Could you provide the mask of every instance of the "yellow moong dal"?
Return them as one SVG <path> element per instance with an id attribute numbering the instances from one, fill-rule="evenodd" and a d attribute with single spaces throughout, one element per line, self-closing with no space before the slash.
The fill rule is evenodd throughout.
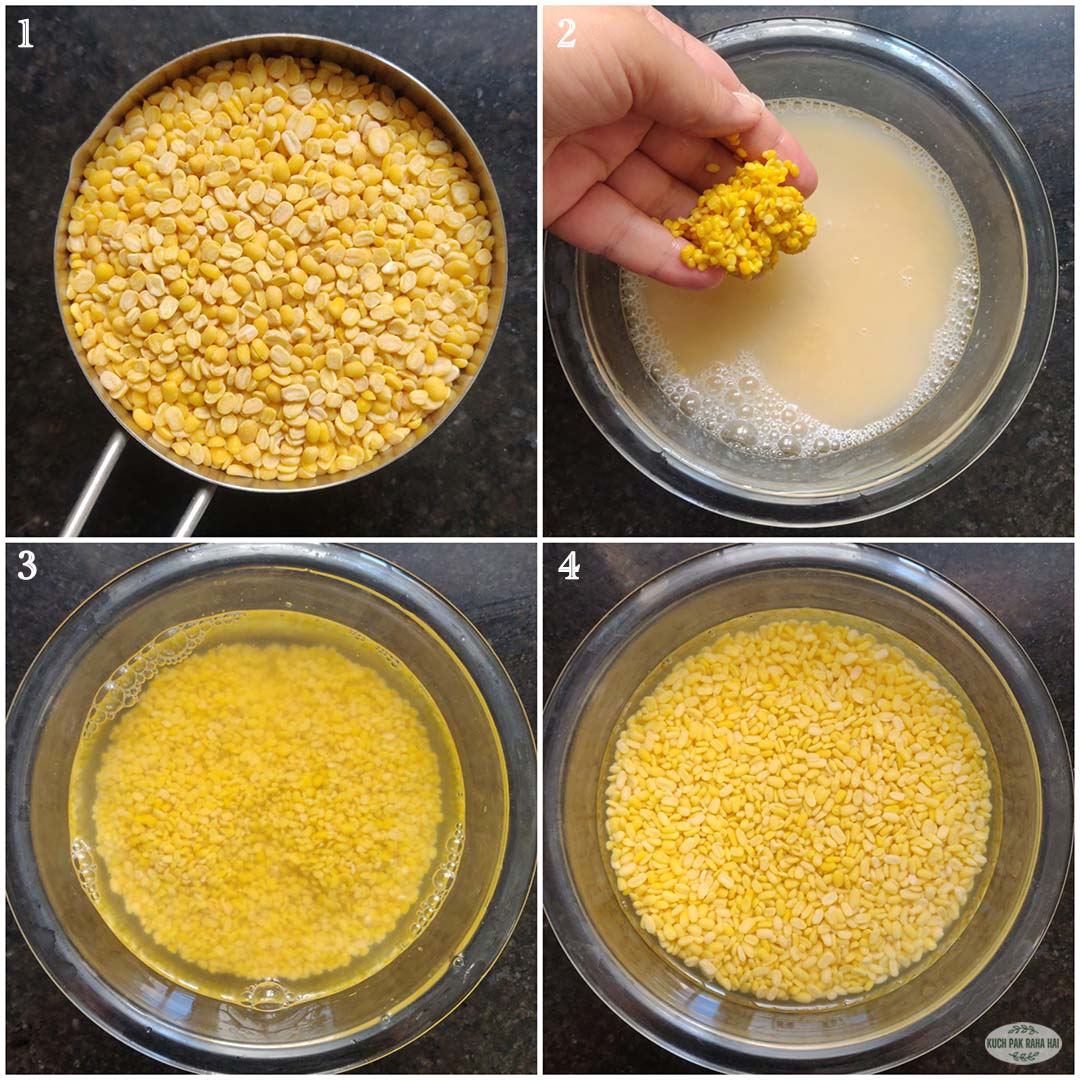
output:
<path id="1" fill-rule="evenodd" d="M 724 989 L 771 1001 L 808 1002 L 863 993 L 909 967 L 934 949 L 963 906 L 985 861 L 991 811 L 991 788 L 985 752 L 957 697 L 900 651 L 865 632 L 823 621 L 782 619 L 746 632 L 727 633 L 667 671 L 619 733 L 605 793 L 608 846 L 618 888 L 631 902 L 643 928 L 668 952 Z"/>
<path id="2" fill-rule="evenodd" d="M 176 80 L 135 105 L 92 152 L 69 215 L 64 302 L 92 375 L 151 441 L 193 463 L 238 477 L 286 481 L 352 471 L 434 425 L 436 413 L 455 396 L 455 380 L 476 370 L 487 323 L 498 251 L 492 221 L 468 162 L 427 113 L 389 88 L 328 61 L 254 54 Z"/>
<path id="3" fill-rule="evenodd" d="M 117 718 L 99 761 L 92 810 L 96 854 L 105 866 L 110 888 L 153 941 L 202 971 L 254 979 L 306 979 L 349 964 L 389 936 L 426 891 L 435 861 L 444 803 L 437 755 L 417 710 L 373 668 L 350 660 L 333 648 L 318 645 L 224 643 L 158 672 L 143 688 L 138 701 Z"/>
<path id="4" fill-rule="evenodd" d="M 803 195 L 797 188 L 786 183 L 787 177 L 798 178 L 799 167 L 790 161 L 778 159 L 775 150 L 767 150 L 760 161 L 742 161 L 730 178 L 706 190 L 688 217 L 663 222 L 675 238 L 685 237 L 690 241 L 679 254 L 685 264 L 700 270 L 715 265 L 746 278 L 752 278 L 776 265 L 781 253 L 796 254 L 806 249 L 816 232 L 816 218 L 803 208 Z"/>

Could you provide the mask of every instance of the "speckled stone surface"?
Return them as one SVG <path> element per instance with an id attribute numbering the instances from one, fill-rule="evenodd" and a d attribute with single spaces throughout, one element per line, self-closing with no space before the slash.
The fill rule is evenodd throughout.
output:
<path id="1" fill-rule="evenodd" d="M 505 951 L 469 998 L 443 1022 L 408 1046 L 362 1071 L 393 1074 L 432 1073 L 534 1073 L 536 1068 L 536 902 L 533 894 Z M 477 548 L 464 544 L 373 544 L 366 547 L 422 578 L 460 608 L 486 637 L 510 673 L 532 721 L 536 691 L 536 554 L 532 544 L 493 544 L 484 546 L 483 556 L 488 574 L 476 574 Z M 6 961 L 6 1062 L 8 1074 L 47 1073 L 133 1074 L 174 1071 L 121 1044 L 81 1014 L 52 983 L 23 940 L 8 909 L 7 916 Z M 150 544 L 10 545 L 7 564 L 7 702 L 39 648 L 67 614 L 101 584 L 165 547 Z M 29 547 L 35 551 L 40 574 L 28 584 L 18 580 L 16 552 Z"/>
<path id="2" fill-rule="evenodd" d="M 282 498 L 219 489 L 198 531 L 204 536 L 534 536 L 536 494 L 535 15 L 528 7 L 175 7 L 9 8 L 9 26 L 28 16 L 34 50 L 18 50 L 15 28 L 7 37 L 7 121 L 12 134 L 8 159 L 7 536 L 56 536 L 116 423 L 89 389 L 66 341 L 53 295 L 53 233 L 72 155 L 121 93 L 155 68 L 183 52 L 221 39 L 262 32 L 297 32 L 340 39 L 385 57 L 419 78 L 444 100 L 472 135 L 493 174 L 507 224 L 510 270 L 505 309 L 495 343 L 473 388 L 445 425 L 398 463 L 341 487 Z M 197 484 L 139 444 L 128 446 L 85 532 L 88 536 L 170 536 Z"/>
<path id="3" fill-rule="evenodd" d="M 921 561 L 966 589 L 994 613 L 1020 642 L 1043 677 L 1059 711 L 1068 741 L 1072 745 L 1074 697 L 1073 668 L 1073 548 L 1071 544 L 915 544 L 888 544 L 892 550 Z M 924 1074 L 1021 1072 L 1071 1073 L 1074 1051 L 1074 963 L 1073 880 L 1071 870 L 1058 912 L 1034 958 L 1001 1000 L 980 1019 L 935 1051 L 914 1060 L 897 1071 Z M 602 1003 L 572 968 L 549 926 L 544 927 L 544 1071 L 551 1073 L 681 1073 L 702 1071 L 637 1034 Z M 712 545 L 692 544 L 575 544 L 581 579 L 571 585 L 556 571 L 572 545 L 557 543 L 544 546 L 544 692 L 546 697 L 575 647 L 612 606 L 653 576 Z M 999 1062 L 984 1051 L 984 1038 L 998 1026 L 1020 1021 L 1045 1024 L 1062 1036 L 1062 1051 L 1047 1063 L 1020 1067 Z"/>
<path id="4" fill-rule="evenodd" d="M 1052 207 L 1059 250 L 1060 280 L 1056 321 L 1043 369 L 1014 421 L 981 459 L 941 490 L 911 506 L 873 520 L 817 533 L 851 536 L 1067 536 L 1073 533 L 1073 269 L 1074 247 L 1073 190 L 1073 9 L 1023 6 L 989 8 L 931 7 L 734 7 L 660 8 L 671 19 L 698 35 L 729 25 L 759 18 L 792 15 L 832 16 L 862 22 L 905 36 L 944 58 L 982 88 L 1015 127 L 1037 166 Z M 748 524 L 698 508 L 659 487 L 621 457 L 592 424 L 576 400 L 560 368 L 545 325 L 544 338 L 544 533 L 549 536 L 753 536 L 791 532 Z"/>

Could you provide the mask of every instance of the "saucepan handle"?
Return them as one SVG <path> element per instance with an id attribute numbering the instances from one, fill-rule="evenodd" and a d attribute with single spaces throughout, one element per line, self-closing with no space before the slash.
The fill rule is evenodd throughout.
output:
<path id="1" fill-rule="evenodd" d="M 192 536 L 196 527 L 207 509 L 213 494 L 213 486 L 204 483 L 198 489 L 189 504 L 176 528 L 172 534 L 174 538 L 184 538 Z"/>
<path id="2" fill-rule="evenodd" d="M 116 430 L 106 444 L 88 480 L 79 496 L 60 533 L 60 537 L 74 537 L 80 534 L 118 459 L 128 438 L 127 434 L 121 430 Z"/>
<path id="3" fill-rule="evenodd" d="M 119 429 L 110 437 L 63 527 L 59 535 L 64 538 L 79 536 L 110 476 L 128 439 L 128 435 Z M 204 484 L 199 487 L 184 513 L 173 534 L 174 538 L 191 536 L 207 508 L 213 493 L 213 486 Z"/>

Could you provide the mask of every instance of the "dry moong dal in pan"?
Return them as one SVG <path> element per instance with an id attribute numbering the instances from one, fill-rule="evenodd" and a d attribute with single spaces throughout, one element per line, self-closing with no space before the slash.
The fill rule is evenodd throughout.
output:
<path id="1" fill-rule="evenodd" d="M 726 634 L 668 669 L 618 734 L 606 792 L 608 846 L 618 888 L 631 901 L 642 928 L 670 953 L 720 987 L 766 1000 L 804 1003 L 867 992 L 930 953 L 957 918 L 986 859 L 992 789 L 984 750 L 958 698 L 902 652 L 867 632 L 825 621 L 787 618 Z"/>
<path id="2" fill-rule="evenodd" d="M 100 385 L 155 442 L 196 464 L 237 476 L 286 481 L 353 470 L 406 439 L 446 402 L 486 328 L 495 243 L 488 211 L 465 159 L 413 102 L 332 62 L 256 55 L 213 65 L 157 91 L 133 109 L 94 151 L 70 213 L 66 298 L 73 325 Z"/>
<path id="3" fill-rule="evenodd" d="M 237 612 L 178 627 L 155 640 L 106 684 L 99 701 L 122 698 L 119 708 L 94 706 L 71 775 L 70 822 L 75 867 L 87 888 L 86 868 L 96 867 L 89 893 L 103 919 L 127 947 L 168 978 L 224 1000 L 246 1003 L 264 979 L 276 982 L 280 1001 L 311 999 L 354 985 L 385 965 L 422 933 L 451 889 L 465 840 L 462 777 L 452 738 L 436 705 L 410 671 L 373 642 L 331 621 L 298 612 Z"/>

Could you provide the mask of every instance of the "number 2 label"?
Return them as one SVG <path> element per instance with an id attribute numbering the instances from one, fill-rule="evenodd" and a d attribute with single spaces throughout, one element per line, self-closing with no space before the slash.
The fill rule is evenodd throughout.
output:
<path id="1" fill-rule="evenodd" d="M 558 21 L 558 27 L 565 31 L 561 39 L 557 42 L 557 47 L 562 48 L 573 48 L 576 43 L 576 38 L 572 37 L 576 28 L 576 24 L 574 20 L 569 18 L 563 18 Z"/>

